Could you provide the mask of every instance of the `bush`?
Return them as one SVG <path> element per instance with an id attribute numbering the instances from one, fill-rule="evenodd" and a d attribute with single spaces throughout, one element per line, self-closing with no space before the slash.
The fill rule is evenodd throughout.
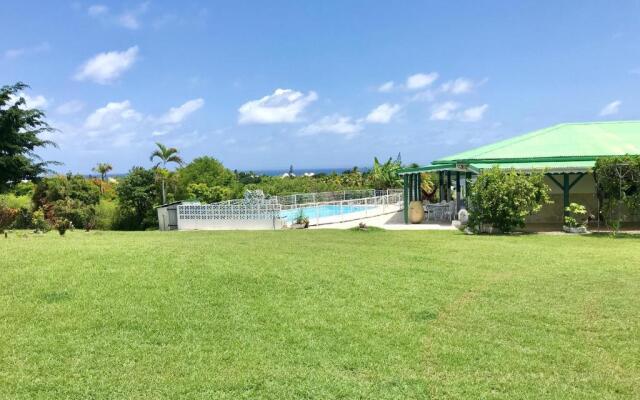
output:
<path id="1" fill-rule="evenodd" d="M 20 182 L 14 186 L 13 191 L 17 196 L 26 196 L 31 197 L 33 194 L 35 188 L 35 184 L 33 182 L 29 181 L 23 181 L 25 182 Z"/>
<path id="2" fill-rule="evenodd" d="M 18 195 L 11 193 L 7 193 L 0 195 L 0 205 L 3 205 L 7 207 L 19 209 L 24 207 L 27 208 L 32 208 L 32 202 L 30 197 L 25 195 Z"/>
<path id="3" fill-rule="evenodd" d="M 598 158 L 594 168 L 594 177 L 596 182 L 598 194 L 601 203 L 605 221 L 616 233 L 619 229 L 622 221 L 625 217 L 626 213 L 633 214 L 638 214 L 640 211 L 640 156 L 625 155 L 627 156 L 606 157 Z"/>
<path id="4" fill-rule="evenodd" d="M 80 201 L 68 198 L 63 200 L 59 200 L 54 203 L 51 209 L 54 216 L 54 221 L 58 219 L 65 219 L 70 221 L 73 225 L 75 227 L 87 229 L 91 229 L 95 224 L 95 208 L 91 205 L 86 205 Z"/>
<path id="5" fill-rule="evenodd" d="M 0 204 L 0 233 L 4 233 L 4 229 L 8 229 L 13 225 L 18 213 L 18 209 L 14 208 L 7 207 Z"/>
<path id="6" fill-rule="evenodd" d="M 194 199 L 206 203 L 213 203 L 231 199 L 233 197 L 233 193 L 232 189 L 226 187 L 216 186 L 210 187 L 206 184 L 202 183 L 193 183 L 188 185 L 187 192 L 190 199 Z"/>
<path id="7" fill-rule="evenodd" d="M 73 228 L 73 226 L 72 222 L 65 218 L 61 218 L 57 220 L 55 224 L 55 228 L 59 233 L 62 237 L 66 232 L 66 231 Z"/>
<path id="8" fill-rule="evenodd" d="M 505 171 L 496 166 L 491 169 L 483 171 L 470 187 L 468 198 L 470 207 L 469 228 L 477 232 L 488 226 L 495 228 L 506 233 L 511 232 L 515 229 L 524 227 L 526 217 L 538 212 L 544 204 L 550 203 L 549 188 L 544 182 L 544 174 L 533 174 L 529 175 L 519 174 L 512 170 Z"/>
<path id="9" fill-rule="evenodd" d="M 586 226 L 588 220 L 587 211 L 586 207 L 580 204 L 576 203 L 571 203 L 565 210 L 570 214 L 564 217 L 564 224 L 569 227 L 575 228 L 577 227 Z"/>
<path id="10" fill-rule="evenodd" d="M 32 217 L 32 226 L 37 233 L 48 232 L 51 228 L 50 224 L 45 218 L 45 213 L 41 208 L 33 212 Z"/>
<path id="11" fill-rule="evenodd" d="M 33 228 L 32 223 L 33 214 L 31 208 L 22 207 L 18 210 L 18 214 L 14 222 L 13 227 L 16 229 L 28 229 Z"/>
<path id="12" fill-rule="evenodd" d="M 103 199 L 95 208 L 95 214 L 96 224 L 95 228 L 101 230 L 109 230 L 114 229 L 115 224 L 118 217 L 118 208 L 116 202 Z"/>
<path id="13" fill-rule="evenodd" d="M 122 179 L 116 189 L 118 195 L 120 216 L 116 224 L 116 229 L 139 230 L 143 230 L 153 225 L 154 219 L 157 227 L 157 212 L 152 208 L 158 197 L 158 193 L 156 188 L 154 171 L 145 169 L 140 167 L 133 167 L 127 176 Z"/>

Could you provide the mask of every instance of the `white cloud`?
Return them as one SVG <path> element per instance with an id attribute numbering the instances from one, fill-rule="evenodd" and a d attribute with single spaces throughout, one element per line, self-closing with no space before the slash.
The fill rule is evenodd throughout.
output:
<path id="1" fill-rule="evenodd" d="M 363 129 L 362 125 L 359 121 L 355 121 L 350 117 L 343 116 L 336 114 L 324 117 L 300 130 L 300 135 L 314 135 L 322 133 L 331 133 L 344 135 L 347 137 L 351 137 L 359 133 Z"/>
<path id="2" fill-rule="evenodd" d="M 44 42 L 35 46 L 29 47 L 15 48 L 6 50 L 3 54 L 4 59 L 8 60 L 12 60 L 28 55 L 42 53 L 50 51 L 51 47 L 48 42 Z"/>
<path id="3" fill-rule="evenodd" d="M 401 108 L 401 105 L 385 103 L 380 105 L 374 109 L 369 113 L 365 119 L 366 122 L 370 123 L 385 124 L 390 122 L 393 117 Z"/>
<path id="4" fill-rule="evenodd" d="M 105 14 L 108 13 L 108 7 L 104 5 L 98 4 L 94 4 L 96 5 L 92 5 L 87 8 L 87 12 L 89 16 L 94 17 L 100 16 Z"/>
<path id="5" fill-rule="evenodd" d="M 457 102 L 448 101 L 443 103 L 437 104 L 433 107 L 430 119 L 433 120 L 452 120 L 455 116 L 455 112 L 460 106 Z"/>
<path id="6" fill-rule="evenodd" d="M 93 132 L 90 132 L 90 136 L 94 136 L 104 131 L 115 131 L 121 129 L 127 124 L 134 122 L 139 122 L 143 118 L 141 114 L 131 107 L 131 103 L 127 100 L 120 102 L 110 102 L 105 106 L 96 110 L 88 116 L 83 127 Z"/>
<path id="7" fill-rule="evenodd" d="M 462 94 L 471 91 L 474 86 L 473 82 L 471 80 L 463 78 L 458 78 L 454 80 L 447 82 L 442 85 L 442 92 L 448 92 L 452 94 Z"/>
<path id="8" fill-rule="evenodd" d="M 204 104 L 204 101 L 201 97 L 196 99 L 190 100 L 181 105 L 177 107 L 172 107 L 166 114 L 159 118 L 158 122 L 162 124 L 177 124 L 183 121 L 187 116 L 201 108 Z"/>
<path id="9" fill-rule="evenodd" d="M 406 88 L 410 90 L 415 90 L 424 88 L 432 84 L 439 76 L 437 72 L 432 72 L 427 74 L 421 73 L 415 74 L 408 77 L 406 83 Z"/>
<path id="10" fill-rule="evenodd" d="M 137 16 L 132 13 L 128 12 L 121 14 L 118 18 L 118 23 L 125 28 L 134 30 L 139 28 L 140 24 L 137 18 Z"/>
<path id="11" fill-rule="evenodd" d="M 134 46 L 122 52 L 114 51 L 100 53 L 87 61 L 81 66 L 75 77 L 78 81 L 90 80 L 100 84 L 107 84 L 112 82 L 116 79 L 123 73 L 132 67 L 136 61 L 138 56 L 138 47 Z"/>
<path id="12" fill-rule="evenodd" d="M 56 108 L 56 112 L 63 115 L 67 115 L 76 113 L 82 111 L 84 107 L 84 103 L 80 101 L 76 100 L 71 100 L 73 101 L 69 101 L 62 104 Z"/>
<path id="13" fill-rule="evenodd" d="M 473 80 L 461 77 L 451 81 L 449 81 L 441 85 L 441 91 L 445 93 L 449 93 L 455 95 L 467 93 L 472 91 L 476 88 L 482 85 L 487 82 L 486 78 L 479 81 L 473 81 Z"/>
<path id="14" fill-rule="evenodd" d="M 607 116 L 617 114 L 622 103 L 620 100 L 616 100 L 610 103 L 609 103 L 602 108 L 600 112 L 600 116 Z"/>
<path id="15" fill-rule="evenodd" d="M 484 104 L 479 106 L 467 108 L 461 113 L 460 118 L 462 121 L 471 122 L 476 122 L 482 120 L 483 117 L 489 106 L 488 104 Z"/>
<path id="16" fill-rule="evenodd" d="M 377 90 L 380 92 L 386 93 L 391 91 L 395 88 L 395 84 L 393 81 L 389 81 L 380 85 Z"/>
<path id="17" fill-rule="evenodd" d="M 37 95 L 32 97 L 27 94 L 21 91 L 17 96 L 13 95 L 10 96 L 10 103 L 15 104 L 20 98 L 24 99 L 25 103 L 22 107 L 21 105 L 20 108 L 27 109 L 34 109 L 32 108 L 41 109 L 45 109 L 49 105 L 49 101 L 42 95 Z"/>
<path id="18" fill-rule="evenodd" d="M 263 124 L 286 123 L 297 122 L 299 114 L 303 112 L 308 105 L 317 100 L 318 96 L 315 92 L 311 91 L 305 96 L 303 93 L 289 89 L 276 89 L 272 95 L 265 96 L 260 99 L 250 101 L 244 104 L 238 109 L 239 115 L 238 122 L 241 124 Z"/>

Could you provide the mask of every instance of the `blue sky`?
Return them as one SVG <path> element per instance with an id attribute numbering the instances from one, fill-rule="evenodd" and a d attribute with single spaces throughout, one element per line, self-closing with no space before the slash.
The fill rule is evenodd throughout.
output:
<path id="1" fill-rule="evenodd" d="M 51 136 L 60 146 L 40 152 L 45 158 L 64 161 L 61 171 L 87 172 L 98 162 L 112 162 L 115 172 L 124 172 L 134 165 L 150 166 L 148 158 L 156 140 L 179 148 L 187 161 L 202 154 L 214 156 L 233 169 L 263 169 L 365 166 L 371 164 L 372 156 L 389 157 L 401 152 L 405 162 L 426 163 L 432 159 L 561 122 L 640 119 L 640 3 L 600 1 L 551 2 L 339 1 L 185 1 L 181 2 L 153 0 L 144 2 L 3 1 L 0 31 L 0 84 L 9 84 L 19 80 L 32 86 L 25 94 L 30 104 L 44 109 L 51 124 L 60 130 Z"/>

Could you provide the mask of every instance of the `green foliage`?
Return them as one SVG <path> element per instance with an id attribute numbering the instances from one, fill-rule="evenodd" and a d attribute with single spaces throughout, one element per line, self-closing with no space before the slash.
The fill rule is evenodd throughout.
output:
<path id="1" fill-rule="evenodd" d="M 43 179 L 36 185 L 33 196 L 33 202 L 37 208 L 42 208 L 45 213 L 45 217 L 52 223 L 59 219 L 63 218 L 71 221 L 74 226 L 90 229 L 95 225 L 95 205 L 99 203 L 100 199 L 100 188 L 91 180 L 87 179 L 80 175 L 73 175 L 69 174 L 65 176 L 61 175 Z"/>
<path id="2" fill-rule="evenodd" d="M 636 155 L 624 155 L 626 156 L 608 157 L 602 157 L 597 159 L 594 169 L 594 176 L 597 185 L 597 189 L 606 223 L 617 233 L 620 228 L 621 224 L 627 213 L 636 214 L 640 213 L 640 156 Z"/>
<path id="3" fill-rule="evenodd" d="M 381 189 L 398 188 L 402 186 L 402 179 L 399 177 L 398 172 L 401 167 L 401 162 L 399 158 L 394 161 L 391 157 L 384 163 L 380 163 L 376 156 L 374 159 L 374 165 L 368 176 L 369 184 L 376 189 Z"/>
<path id="4" fill-rule="evenodd" d="M 109 230 L 114 229 L 118 216 L 118 207 L 116 201 L 106 200 L 102 200 L 95 208 L 95 214 L 96 224 L 95 228 L 101 230 Z"/>
<path id="5" fill-rule="evenodd" d="M 22 207 L 31 208 L 32 206 L 32 201 L 30 196 L 24 195 L 16 195 L 12 193 L 8 193 L 4 194 L 0 194 L 0 205 L 2 205 L 13 208 L 24 208 Z"/>
<path id="6" fill-rule="evenodd" d="M 178 178 L 180 185 L 183 189 L 185 195 L 190 184 L 205 184 L 209 189 L 216 186 L 230 188 L 234 195 L 240 195 L 242 192 L 240 185 L 235 174 L 224 166 L 222 163 L 213 157 L 204 156 L 194 159 L 193 161 L 177 170 Z"/>
<path id="7" fill-rule="evenodd" d="M 174 147 L 169 148 L 158 142 L 156 142 L 157 149 L 150 155 L 150 160 L 159 159 L 154 168 L 156 170 L 157 176 L 161 184 L 161 189 L 162 203 L 166 203 L 167 199 L 166 182 L 170 174 L 166 166 L 170 163 L 174 163 L 178 165 L 182 165 L 184 160 L 177 154 L 178 150 Z"/>
<path id="8" fill-rule="evenodd" d="M 52 141 L 41 139 L 41 135 L 55 130 L 46 123 L 44 114 L 41 110 L 27 108 L 24 98 L 20 97 L 20 93 L 28 87 L 25 83 L 17 83 L 10 86 L 4 86 L 0 88 L 0 192 L 4 191 L 9 187 L 25 179 L 30 180 L 36 179 L 42 174 L 49 171 L 48 166 L 57 163 L 48 161 L 42 161 L 35 152 L 39 148 L 56 145 Z M 13 100 L 18 97 L 18 101 Z"/>
<path id="9" fill-rule="evenodd" d="M 304 225 L 304 227 L 308 227 L 309 223 L 309 217 L 305 215 L 304 210 L 302 209 L 300 209 L 294 220 L 295 223 L 300 225 Z"/>
<path id="10" fill-rule="evenodd" d="M 85 205 L 94 205 L 100 202 L 100 188 L 94 184 L 91 180 L 87 179 L 81 175 L 60 175 L 42 179 L 36 186 L 33 197 L 33 201 L 36 206 L 40 207 L 48 205 L 60 200 L 64 200 L 68 199 L 75 200 Z"/>
<path id="11" fill-rule="evenodd" d="M 587 210 L 585 206 L 577 203 L 572 203 L 565 209 L 569 214 L 564 217 L 564 223 L 566 226 L 574 228 L 584 226 L 586 225 L 588 219 L 587 214 Z"/>
<path id="12" fill-rule="evenodd" d="M 533 174 L 529 175 L 519 174 L 514 170 L 503 170 L 496 166 L 488 170 L 484 170 L 470 186 L 468 198 L 471 210 L 469 220 L 469 227 L 474 230 L 481 230 L 483 226 L 490 226 L 498 229 L 502 232 L 511 232 L 515 229 L 524 227 L 526 217 L 539 211 L 544 204 L 550 203 L 550 189 L 544 182 L 544 174 Z"/>
<path id="13" fill-rule="evenodd" d="M 123 226 L 130 229 L 145 229 L 153 225 L 154 217 L 157 224 L 157 218 L 156 213 L 153 207 L 157 200 L 158 196 L 155 183 L 155 174 L 153 170 L 148 170 L 141 167 L 134 167 L 129 171 L 128 175 L 121 180 L 116 189 L 120 206 L 120 211 L 121 215 L 120 220 L 116 225 L 123 229 Z"/>
<path id="14" fill-rule="evenodd" d="M 18 183 L 13 187 L 13 193 L 17 196 L 26 196 L 31 197 L 33 194 L 35 188 L 35 184 L 31 181 L 22 181 Z"/>
<path id="15" fill-rule="evenodd" d="M 231 199 L 233 195 L 232 189 L 220 186 L 209 187 L 204 183 L 191 183 L 187 188 L 189 199 L 196 200 L 205 203 L 212 203 L 221 201 Z"/>
<path id="16" fill-rule="evenodd" d="M 32 222 L 31 224 L 35 232 L 48 232 L 51 228 L 51 224 L 45 219 L 45 215 L 44 210 L 40 208 L 34 211 L 32 215 Z"/>
<path id="17" fill-rule="evenodd" d="M 9 229 L 14 223 L 18 215 L 19 211 L 18 209 L 14 208 L 7 207 L 1 204 L 0 205 L 0 233 L 4 233 L 5 229 Z"/>
<path id="18" fill-rule="evenodd" d="M 54 221 L 61 219 L 70 221 L 74 227 L 81 227 L 87 230 L 93 229 L 96 224 L 96 214 L 94 205 L 87 205 L 80 201 L 70 198 L 66 198 L 54 202 L 51 209 Z"/>
<path id="19" fill-rule="evenodd" d="M 54 225 L 54 228 L 58 231 L 61 236 L 64 236 L 67 230 L 72 229 L 74 225 L 73 226 L 72 222 L 65 218 L 60 218 L 58 219 L 57 219 Z"/>

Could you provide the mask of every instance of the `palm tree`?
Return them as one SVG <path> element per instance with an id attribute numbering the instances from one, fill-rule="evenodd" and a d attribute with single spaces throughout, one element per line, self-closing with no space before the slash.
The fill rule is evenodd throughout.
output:
<path id="1" fill-rule="evenodd" d="M 162 169 L 166 171 L 167 169 L 166 167 L 168 163 L 174 163 L 180 165 L 184 164 L 181 158 L 178 154 L 178 149 L 171 147 L 169 148 L 162 144 L 156 141 L 157 149 L 152 152 L 150 159 L 152 161 L 158 157 L 159 161 L 154 168 L 159 169 L 162 165 Z M 162 190 L 162 202 L 166 204 L 166 190 L 165 188 L 166 174 L 161 174 Z"/>
<path id="2" fill-rule="evenodd" d="M 100 188 L 100 192 L 104 194 L 104 190 L 103 183 L 105 182 L 106 178 L 108 172 L 112 171 L 113 168 L 111 164 L 107 163 L 98 163 L 92 170 L 95 172 L 99 173 L 101 177 Z"/>
<path id="3" fill-rule="evenodd" d="M 113 169 L 112 165 L 108 163 L 98 163 L 92 170 L 95 172 L 99 173 L 103 182 L 106 180 L 106 176 L 108 172 L 112 171 Z"/>

